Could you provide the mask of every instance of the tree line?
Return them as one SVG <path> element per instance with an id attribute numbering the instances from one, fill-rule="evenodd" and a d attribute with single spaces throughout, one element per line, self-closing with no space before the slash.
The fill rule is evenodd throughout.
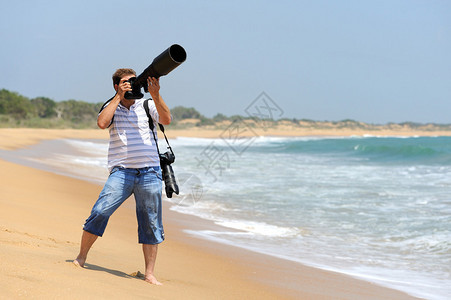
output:
<path id="1" fill-rule="evenodd" d="M 30 99 L 16 92 L 9 91 L 5 89 L 0 89 L 0 127 L 60 128 L 73 128 L 77 129 L 92 128 L 97 128 L 97 114 L 104 103 L 90 103 L 78 100 L 69 100 L 57 102 L 47 97 L 38 97 Z M 232 122 L 245 119 L 250 120 L 255 120 L 255 118 L 235 115 L 229 117 L 219 113 L 212 118 L 208 118 L 203 115 L 194 108 L 189 108 L 181 106 L 170 108 L 173 120 L 170 126 L 174 128 L 183 128 L 195 126 L 209 126 L 220 127 L 227 126 L 227 122 L 222 121 Z M 298 127 L 310 127 L 325 128 L 332 127 L 339 128 L 343 127 L 350 128 L 359 128 L 371 130 L 381 129 L 384 125 L 370 124 L 359 122 L 349 119 L 335 122 L 317 121 L 306 119 L 292 119 L 285 118 L 277 120 L 265 120 L 266 125 L 289 124 Z M 410 122 L 398 123 L 400 124 L 390 123 L 386 125 L 390 128 L 396 125 L 414 129 L 427 130 L 450 130 L 451 124 L 423 124 Z M 250 126 L 256 126 L 251 123 L 246 123 Z M 193 118 L 193 122 L 188 121 Z"/>
<path id="2" fill-rule="evenodd" d="M 38 97 L 30 99 L 16 92 L 14 92 L 4 89 L 0 89 L 0 127 L 24 127 L 47 128 L 97 128 L 96 122 L 98 113 L 104 103 L 90 103 L 78 100 L 69 100 L 57 102 L 47 97 Z M 204 116 L 195 109 L 181 106 L 177 106 L 171 109 L 174 126 L 179 122 L 185 119 L 199 119 L 198 126 L 214 124 L 215 122 L 228 118 L 220 114 L 211 119 Z"/>

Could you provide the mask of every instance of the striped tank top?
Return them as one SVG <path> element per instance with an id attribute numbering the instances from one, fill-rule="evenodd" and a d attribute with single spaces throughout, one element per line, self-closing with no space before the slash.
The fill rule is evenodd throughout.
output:
<path id="1" fill-rule="evenodd" d="M 128 109 L 121 104 L 118 105 L 111 124 L 109 128 L 110 137 L 108 155 L 108 168 L 110 172 L 114 166 L 118 166 L 126 168 L 139 168 L 160 166 L 159 158 L 153 135 L 149 127 L 148 118 L 143 105 L 144 99 L 137 99 L 133 105 Z M 159 116 L 153 101 L 148 101 L 149 111 L 155 124 L 154 128 L 155 136 L 157 137 L 156 127 L 159 120 Z"/>

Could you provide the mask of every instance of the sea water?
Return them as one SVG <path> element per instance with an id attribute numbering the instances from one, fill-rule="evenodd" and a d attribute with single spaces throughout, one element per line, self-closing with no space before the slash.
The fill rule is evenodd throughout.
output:
<path id="1" fill-rule="evenodd" d="M 210 220 L 221 226 L 223 230 L 186 230 L 187 234 L 241 247 L 316 267 L 343 273 L 407 292 L 412 295 L 429 299 L 449 299 L 451 295 L 451 137 L 398 137 L 294 138 L 255 137 L 239 141 L 239 146 L 224 139 L 177 138 L 170 141 L 176 156 L 176 161 L 173 165 L 181 190 L 181 194 L 165 200 L 172 202 L 171 209 Z M 106 164 L 107 142 L 62 140 L 65 146 L 53 147 L 60 150 L 44 158 L 32 158 L 43 164 L 64 167 L 66 171 L 81 178 L 88 173 L 90 179 L 101 182 L 106 179 Z M 160 143 L 160 149 L 165 149 L 165 143 Z"/>

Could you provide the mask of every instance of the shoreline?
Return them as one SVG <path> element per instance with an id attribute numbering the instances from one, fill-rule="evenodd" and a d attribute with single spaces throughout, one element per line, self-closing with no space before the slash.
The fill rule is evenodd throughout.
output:
<path id="1" fill-rule="evenodd" d="M 188 228 L 210 228 L 216 225 L 211 222 L 192 216 L 180 214 L 169 209 L 165 201 L 164 221 L 168 239 L 162 245 L 157 263 L 157 276 L 160 272 L 168 286 L 168 290 L 159 291 L 158 298 L 173 298 L 171 293 L 183 292 L 177 295 L 192 298 L 211 298 L 210 292 L 216 292 L 222 299 L 226 295 L 231 297 L 246 294 L 252 298 L 274 298 L 327 299 L 332 297 L 338 299 L 360 298 L 369 299 L 415 299 L 411 296 L 361 279 L 356 279 L 344 274 L 327 271 L 239 248 L 193 237 L 183 231 Z M 81 225 L 101 187 L 87 182 L 1 161 L 2 169 L 19 170 L 18 176 L 3 176 L 4 184 L 8 184 L 7 190 L 17 190 L 20 180 L 34 181 L 35 177 L 50 183 L 62 181 L 75 186 L 77 193 L 86 189 L 90 190 L 89 200 L 81 203 L 71 199 L 71 205 L 83 206 L 84 212 L 71 220 Z M 134 223 L 133 201 L 128 200 L 124 205 L 128 209 L 122 209 L 119 218 L 121 222 L 117 223 L 111 222 L 107 231 L 122 247 L 138 249 L 135 240 L 135 228 L 126 233 L 121 228 L 124 224 L 130 230 L 129 222 Z M 1 229 L 2 236 L 7 232 L 22 232 L 24 237 L 39 236 L 41 240 L 50 239 L 55 239 L 50 233 L 37 232 L 30 226 L 26 229 L 21 222 L 4 223 Z M 126 272 L 104 268 L 105 258 L 92 257 L 93 269 L 101 272 L 105 280 L 110 280 L 111 273 Z M 184 267 L 186 260 L 192 260 L 192 266 L 210 274 L 199 279 L 194 278 L 187 280 L 184 276 L 191 276 Z M 74 256 L 77 252 L 78 240 L 81 234 L 80 228 L 70 228 L 71 234 L 67 239 Z M 118 262 L 117 246 L 108 241 L 104 255 Z M 218 281 L 224 281 L 229 285 L 238 284 L 240 293 L 231 293 Z M 69 138 L 69 132 L 57 133 L 52 137 L 47 130 L 46 139 Z M 88 132 L 85 136 L 79 131 L 79 136 L 70 138 L 102 139 L 101 136 Z M 235 281 L 235 275 L 218 272 L 220 268 L 233 269 L 239 280 Z M 179 265 L 166 255 L 173 251 L 177 253 Z M 131 280 L 123 280 L 126 274 L 118 277 L 124 281 L 115 283 L 122 287 L 126 286 Z M 133 257 L 134 262 L 142 265 L 142 254 L 138 254 Z M 27 192 L 38 194 L 46 191 L 37 187 Z M 15 192 L 2 191 L 2 196 L 16 197 Z M 31 201 L 25 202 L 18 198 L 25 207 L 37 205 Z M 13 205 L 7 204 L 4 215 L 14 209 Z M 164 250 L 166 243 L 176 247 L 172 250 Z M 210 279 L 209 284 L 203 285 L 203 289 L 197 289 L 206 279 Z M 12 144 L 17 149 L 16 142 L 9 138 L 9 148 Z M 126 236 L 129 243 L 124 246 L 121 238 Z M 209 267 L 202 258 L 208 258 L 213 267 Z M 51 288 L 45 291 L 46 295 L 54 295 Z M 122 262 L 122 268 L 116 267 L 120 270 L 130 268 Z M 214 266 L 219 262 L 223 262 L 225 266 Z M 46 200 L 56 201 L 49 195 Z M 67 194 L 63 189 L 59 196 Z M 93 185 L 97 191 L 93 193 Z M 105 236 L 101 241 L 104 245 Z M 77 270 L 76 276 L 81 275 Z M 25 245 L 31 243 L 24 241 Z"/>
<path id="2" fill-rule="evenodd" d="M 212 138 L 234 138 L 263 137 L 348 137 L 355 136 L 394 137 L 424 137 L 451 136 L 451 131 L 429 130 L 431 131 L 405 130 L 373 130 L 351 129 L 310 129 L 276 128 L 262 129 L 242 128 L 210 129 L 198 127 L 194 127 L 190 129 L 174 129 L 166 130 L 167 137 L 171 139 L 179 137 Z M 39 143 L 39 141 L 57 139 L 81 139 L 108 140 L 109 137 L 108 130 L 92 129 L 56 129 L 22 128 L 0 128 L 0 149 L 7 150 L 12 150 L 22 148 Z M 161 140 L 162 136 L 160 131 L 159 137 Z"/>

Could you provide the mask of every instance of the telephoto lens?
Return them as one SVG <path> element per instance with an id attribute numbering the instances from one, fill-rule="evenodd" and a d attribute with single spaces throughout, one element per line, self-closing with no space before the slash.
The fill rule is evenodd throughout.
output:
<path id="1" fill-rule="evenodd" d="M 171 163 L 173 163 L 175 159 L 174 155 L 168 151 L 169 152 L 163 153 L 165 154 L 160 154 L 160 163 L 162 171 L 163 179 L 165 183 L 165 187 L 166 195 L 168 198 L 172 198 L 172 194 L 174 193 L 178 195 L 179 194 L 179 190 Z"/>
<path id="2" fill-rule="evenodd" d="M 131 82 L 133 91 L 128 91 L 124 94 L 126 99 L 141 99 L 143 95 L 140 90 L 143 86 L 145 92 L 148 93 L 147 78 L 152 77 L 158 78 L 168 74 L 186 60 L 186 52 L 183 47 L 177 44 L 173 44 L 167 49 L 154 59 L 152 63 L 139 75 Z"/>

